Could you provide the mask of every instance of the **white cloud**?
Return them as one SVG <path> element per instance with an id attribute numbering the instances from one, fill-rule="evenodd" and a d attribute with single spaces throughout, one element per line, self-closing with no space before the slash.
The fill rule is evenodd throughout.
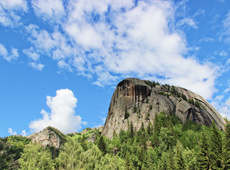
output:
<path id="1" fill-rule="evenodd" d="M 11 54 L 8 54 L 8 52 L 4 45 L 2 44 L 0 44 L 0 56 L 2 57 L 9 62 L 17 60 L 18 56 L 19 58 L 18 50 L 14 48 L 12 48 Z"/>
<path id="2" fill-rule="evenodd" d="M 22 136 L 26 136 L 27 134 L 25 130 L 23 130 L 21 134 Z"/>
<path id="3" fill-rule="evenodd" d="M 12 130 L 11 128 L 8 128 L 8 133 L 11 135 L 17 135 L 17 132 Z M 25 130 L 24 129 L 21 133 L 22 136 L 26 136 L 27 134 Z"/>
<path id="4" fill-rule="evenodd" d="M 201 38 L 203 39 L 199 40 L 199 43 L 206 42 L 214 42 L 214 39 L 210 37 L 204 37 L 206 38 Z"/>
<path id="5" fill-rule="evenodd" d="M 0 3 L 0 24 L 2 24 L 4 26 L 10 26 L 12 27 L 18 24 L 21 18 L 21 16 L 17 13 L 20 12 L 27 12 L 27 1 L 25 0 L 1 0 Z"/>
<path id="6" fill-rule="evenodd" d="M 26 49 L 24 49 L 23 52 L 25 54 L 31 59 L 34 61 L 37 61 L 40 57 L 40 56 L 36 51 L 35 53 L 35 49 L 31 47 L 32 48 Z"/>
<path id="7" fill-rule="evenodd" d="M 188 56 L 190 48 L 187 45 L 186 38 L 183 33 L 175 22 L 177 16 L 174 4 L 170 1 L 138 1 L 137 7 L 132 0 L 127 1 L 97 0 L 86 0 L 84 1 L 70 1 L 65 4 L 66 14 L 65 20 L 61 20 L 55 28 L 53 32 L 39 29 L 36 25 L 29 25 L 26 29 L 31 34 L 30 40 L 37 50 L 50 56 L 57 61 L 59 68 L 75 71 L 80 74 L 89 78 L 96 84 L 100 86 L 110 85 L 127 75 L 142 78 L 148 77 L 153 80 L 156 77 L 162 77 L 159 81 L 185 87 L 201 95 L 207 99 L 210 99 L 215 91 L 214 82 L 218 75 L 219 68 L 212 64 L 207 62 L 203 64 L 199 63 L 194 56 Z M 197 28 L 196 22 L 191 18 L 182 15 L 181 25 L 186 24 L 192 27 Z M 53 7 L 47 5 L 47 11 L 52 11 Z M 46 13 L 50 16 L 57 15 L 51 12 Z M 36 8 L 43 15 L 43 9 Z M 36 1 L 38 7 L 40 1 Z"/>
<path id="8" fill-rule="evenodd" d="M 224 93 L 228 93 L 230 90 L 230 88 L 228 88 L 224 90 Z"/>
<path id="9" fill-rule="evenodd" d="M 8 53 L 5 47 L 3 46 L 5 45 L 0 44 L 0 56 L 5 57 L 3 56 L 7 56 Z"/>
<path id="10" fill-rule="evenodd" d="M 224 101 L 224 96 L 222 95 L 218 96 L 216 96 L 212 101 L 211 103 L 217 110 L 222 116 L 223 117 L 228 119 L 229 121 L 230 119 L 230 98 L 229 98 L 225 100 Z"/>
<path id="11" fill-rule="evenodd" d="M 226 63 L 226 64 L 230 64 L 230 59 L 228 59 Z"/>
<path id="12" fill-rule="evenodd" d="M 53 20 L 57 21 L 61 19 L 65 13 L 64 7 L 63 5 L 63 1 L 61 0 L 32 0 L 32 6 L 34 10 L 36 15 L 44 19 L 49 19 L 49 21 L 53 22 Z"/>
<path id="13" fill-rule="evenodd" d="M 75 109 L 77 105 L 77 100 L 72 91 L 68 89 L 62 89 L 56 91 L 56 95 L 55 97 L 47 96 L 47 102 L 46 100 L 47 105 L 50 109 L 50 113 L 44 110 L 41 111 L 42 116 L 43 115 L 41 119 L 35 120 L 31 122 L 29 126 L 32 131 L 33 132 L 37 132 L 47 127 L 48 126 L 52 126 L 58 129 L 64 133 L 68 133 L 75 132 L 81 129 L 81 124 L 86 124 L 86 122 L 82 122 L 81 118 L 80 116 L 75 114 Z"/>
<path id="14" fill-rule="evenodd" d="M 101 119 L 101 123 L 93 127 L 93 128 L 97 127 L 95 128 L 102 126 L 104 126 L 106 119 L 106 117 L 98 117 Z"/>
<path id="15" fill-rule="evenodd" d="M 226 51 L 222 51 L 218 54 L 221 56 L 228 56 L 228 53 Z"/>
<path id="16" fill-rule="evenodd" d="M 40 63 L 39 63 L 32 62 L 28 64 L 33 68 L 37 70 L 42 71 L 44 67 L 44 65 Z"/>
<path id="17" fill-rule="evenodd" d="M 12 10 L 10 9 L 15 10 L 22 9 L 23 11 L 27 11 L 27 1 L 25 0 L 1 0 L 0 4 L 5 8 L 3 9 Z"/>
<path id="18" fill-rule="evenodd" d="M 225 41 L 225 42 L 230 43 L 230 10 L 226 16 L 225 20 L 223 22 L 224 32 L 223 33 L 223 37 Z"/>
<path id="19" fill-rule="evenodd" d="M 198 27 L 194 20 L 190 18 L 185 18 L 183 19 L 178 22 L 178 26 L 180 27 L 184 25 L 187 25 L 195 29 L 198 29 Z"/>
<path id="20" fill-rule="evenodd" d="M 8 133 L 11 135 L 17 135 L 17 133 L 10 128 L 8 128 Z"/>

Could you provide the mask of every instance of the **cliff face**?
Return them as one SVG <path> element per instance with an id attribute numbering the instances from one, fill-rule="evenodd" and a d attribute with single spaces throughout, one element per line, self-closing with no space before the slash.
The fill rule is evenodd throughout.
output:
<path id="1" fill-rule="evenodd" d="M 60 148 L 61 144 L 66 140 L 64 134 L 58 130 L 54 128 L 49 126 L 50 127 L 48 127 L 37 133 L 35 133 L 27 137 L 27 138 L 31 139 L 32 143 L 38 143 L 44 146 L 44 147 L 47 146 L 53 147 L 52 146 L 56 148 Z"/>
<path id="2" fill-rule="evenodd" d="M 163 113 L 174 114 L 180 118 L 184 124 L 189 119 L 199 124 L 211 126 L 213 120 L 219 128 L 224 128 L 225 121 L 215 109 L 203 98 L 197 94 L 183 88 L 166 85 L 159 85 L 155 83 L 134 78 L 129 78 L 120 82 L 117 86 L 112 97 L 106 121 L 103 129 L 102 134 L 112 139 L 113 132 L 119 133 L 121 129 L 126 130 L 128 129 L 128 122 L 133 122 L 133 125 L 136 130 L 140 129 L 142 121 L 146 127 L 149 121 L 153 122 L 156 113 L 165 112 Z"/>

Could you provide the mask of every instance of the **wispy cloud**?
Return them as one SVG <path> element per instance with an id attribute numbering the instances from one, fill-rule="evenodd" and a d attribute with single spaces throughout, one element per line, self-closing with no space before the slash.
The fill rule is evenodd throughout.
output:
<path id="1" fill-rule="evenodd" d="M 217 110 L 222 116 L 223 117 L 228 119 L 229 121 L 230 119 L 230 98 L 226 99 L 225 99 L 223 95 L 218 95 L 220 96 L 216 96 L 211 103 Z"/>
<path id="2" fill-rule="evenodd" d="M 32 63 L 29 63 L 31 67 L 37 70 L 42 71 L 45 65 L 44 65 L 40 63 L 30 62 Z"/>
<path id="3" fill-rule="evenodd" d="M 11 128 L 8 128 L 8 133 L 11 135 L 17 135 L 17 132 L 12 130 Z M 24 129 L 21 133 L 22 136 L 26 136 L 27 134 L 25 130 Z"/>
<path id="4" fill-rule="evenodd" d="M 223 25 L 224 31 L 222 35 L 224 40 L 226 43 L 230 43 L 230 11 L 229 11 L 225 18 L 223 22 Z"/>
<path id="5" fill-rule="evenodd" d="M 0 44 L 0 57 L 2 57 L 9 62 L 17 60 L 18 56 L 19 58 L 18 50 L 14 48 L 13 47 L 10 55 L 7 50 L 3 44 Z"/>
<path id="6" fill-rule="evenodd" d="M 47 127 L 48 126 L 52 126 L 60 130 L 64 133 L 68 133 L 75 132 L 81 129 L 81 124 L 85 124 L 87 123 L 82 121 L 80 116 L 75 114 L 75 110 L 77 102 L 77 100 L 72 91 L 68 89 L 62 89 L 56 91 L 56 96 L 52 97 L 51 96 L 47 96 L 47 102 L 46 100 L 47 105 L 50 109 L 50 113 L 44 110 L 41 111 L 42 117 L 41 119 L 35 120 L 31 122 L 29 126 L 32 132 L 37 132 Z"/>
<path id="7" fill-rule="evenodd" d="M 0 3 L 0 24 L 4 26 L 8 26 L 13 27 L 18 25 L 19 24 L 20 24 L 21 15 L 20 14 L 27 12 L 27 1 L 25 0 L 1 0 Z"/>
<path id="8" fill-rule="evenodd" d="M 8 133 L 11 135 L 17 135 L 16 131 L 14 131 L 10 128 L 8 128 Z"/>

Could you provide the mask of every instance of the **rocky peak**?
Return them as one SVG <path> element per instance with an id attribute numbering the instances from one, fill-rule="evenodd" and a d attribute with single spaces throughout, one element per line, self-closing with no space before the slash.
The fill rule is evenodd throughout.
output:
<path id="1" fill-rule="evenodd" d="M 58 148 L 60 148 L 61 145 L 66 139 L 65 135 L 57 129 L 53 127 L 49 126 L 41 131 L 28 136 L 27 138 L 31 139 L 32 143 L 38 143 L 44 146 L 44 147 L 47 146 Z"/>
<path id="2" fill-rule="evenodd" d="M 120 82 L 117 86 L 112 97 L 106 121 L 103 129 L 102 134 L 112 139 L 113 132 L 119 133 L 121 129 L 126 130 L 128 129 L 128 124 L 132 121 L 135 129 L 137 130 L 141 129 L 140 128 L 143 121 L 146 127 L 150 120 L 153 124 L 153 120 L 156 114 L 162 112 L 175 115 L 179 117 L 184 124 L 189 119 L 199 124 L 211 126 L 213 120 L 219 128 L 224 128 L 225 121 L 224 120 L 211 104 L 210 104 L 202 97 L 184 88 L 167 85 L 160 85 L 154 82 L 141 80 L 136 78 L 129 78 Z"/>

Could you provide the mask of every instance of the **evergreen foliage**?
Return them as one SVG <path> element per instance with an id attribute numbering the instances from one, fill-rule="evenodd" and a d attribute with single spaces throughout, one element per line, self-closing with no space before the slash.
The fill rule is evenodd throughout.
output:
<path id="1" fill-rule="evenodd" d="M 201 137 L 200 151 L 198 155 L 197 160 L 198 168 L 201 170 L 207 170 L 211 168 L 211 163 L 210 158 L 209 147 L 207 141 L 207 139 L 204 132 L 202 132 Z"/>
<path id="2" fill-rule="evenodd" d="M 222 167 L 222 139 L 221 135 L 214 122 L 213 123 L 211 136 L 210 143 L 211 143 L 210 148 L 210 157 L 212 165 L 212 169 L 221 169 Z"/>
<path id="3" fill-rule="evenodd" d="M 188 120 L 186 124 L 182 124 L 176 116 L 163 113 L 155 114 L 154 122 L 149 122 L 146 127 L 143 121 L 139 130 L 135 132 L 132 120 L 129 124 L 128 131 L 121 130 L 119 134 L 114 131 L 113 139 L 111 140 L 106 137 L 101 135 L 99 131 L 95 129 L 90 129 L 83 134 L 79 133 L 65 136 L 66 142 L 62 144 L 60 149 L 56 149 L 52 147 L 43 147 L 37 144 L 31 144 L 30 141 L 22 137 L 16 137 L 0 138 L 0 169 L 71 169 L 134 169 L 153 170 L 164 169 L 168 170 L 183 169 L 190 170 L 203 169 L 222 169 L 226 170 L 230 168 L 230 125 L 228 121 L 225 128 L 226 131 L 220 131 L 213 123 L 213 127 L 206 127 L 195 124 Z M 88 142 L 87 139 L 92 134 L 96 135 L 95 143 Z"/>
<path id="4" fill-rule="evenodd" d="M 224 136 L 223 155 L 223 169 L 226 170 L 230 169 L 230 122 L 226 120 L 226 124 L 225 128 L 226 132 Z"/>
<path id="5" fill-rule="evenodd" d="M 107 151 L 106 147 L 106 144 L 104 140 L 104 137 L 102 136 L 101 135 L 98 143 L 98 147 L 105 155 Z"/>

